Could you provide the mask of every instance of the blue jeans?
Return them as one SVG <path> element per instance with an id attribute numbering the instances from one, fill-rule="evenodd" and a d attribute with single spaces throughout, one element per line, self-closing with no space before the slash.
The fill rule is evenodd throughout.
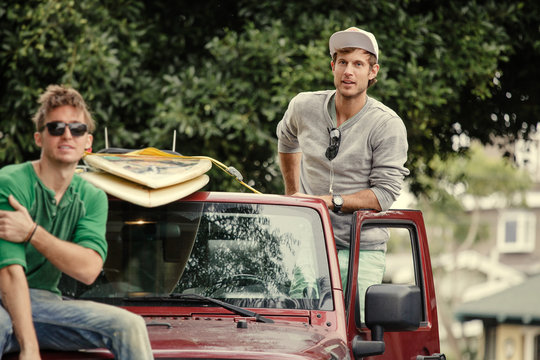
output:
<path id="1" fill-rule="evenodd" d="M 146 360 L 153 359 L 153 357 L 144 319 L 138 315 L 121 308 L 91 301 L 75 300 L 64 300 L 59 296 L 48 291 L 35 289 L 30 289 L 33 317 L 34 324 L 41 349 L 52 349 L 70 351 L 82 349 L 108 348 L 114 355 L 116 359 L 129 360 Z M 3 353 L 19 351 L 19 345 L 14 334 L 10 317 L 5 308 L 0 306 L 0 358 Z"/>

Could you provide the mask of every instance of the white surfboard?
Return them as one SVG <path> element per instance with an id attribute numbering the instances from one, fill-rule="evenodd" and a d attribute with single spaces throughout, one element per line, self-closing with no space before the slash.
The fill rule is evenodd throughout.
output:
<path id="1" fill-rule="evenodd" d="M 205 174 L 181 183 L 157 189 L 153 189 L 108 173 L 100 172 L 89 171 L 78 174 L 83 178 L 97 187 L 103 190 L 107 193 L 120 199 L 145 207 L 154 207 L 166 204 L 182 198 L 189 195 L 205 186 L 209 181 L 209 176 Z"/>
<path id="2" fill-rule="evenodd" d="M 205 159 L 188 159 L 168 154 L 156 149 L 150 148 L 145 151 L 141 151 L 125 154 L 88 154 L 84 156 L 83 161 L 89 166 L 145 186 L 155 189 L 166 187 L 196 178 L 210 170 L 212 166 L 211 160 Z"/>

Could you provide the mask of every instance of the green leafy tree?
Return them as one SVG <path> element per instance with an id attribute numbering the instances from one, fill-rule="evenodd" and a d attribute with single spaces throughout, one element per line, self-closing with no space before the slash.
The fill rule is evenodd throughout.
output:
<path id="1" fill-rule="evenodd" d="M 21 161 L 37 154 L 31 135 L 33 128 L 29 120 L 37 108 L 36 99 L 49 83 L 60 83 L 70 85 L 80 90 L 88 102 L 100 128 L 107 126 L 115 127 L 112 141 L 130 146 L 137 144 L 142 130 L 147 126 L 146 121 L 153 112 L 151 107 L 156 101 L 158 83 L 144 68 L 145 57 L 149 49 L 148 42 L 141 42 L 149 26 L 138 21 L 143 15 L 142 3 L 127 1 L 112 2 L 108 8 L 98 1 L 91 0 L 82 2 L 64 1 L 11 2 L 0 6 L 2 45 L 0 52 L 0 64 L 2 71 L 0 112 L 2 137 L 0 145 L 0 160 L 3 164 Z M 97 146 L 103 145 L 102 137 L 98 135 Z"/>
<path id="2" fill-rule="evenodd" d="M 363 27 L 376 34 L 381 50 L 381 69 L 379 81 L 368 93 L 390 106 L 402 116 L 408 128 L 410 148 L 408 166 L 411 170 L 412 190 L 416 193 L 424 191 L 420 177 L 434 173 L 430 160 L 437 156 L 444 158 L 460 148 L 455 138 L 462 135 L 489 143 L 492 135 L 504 135 L 514 139 L 525 137 L 536 125 L 540 101 L 535 76 L 540 50 L 537 22 L 540 6 L 537 2 L 525 1 L 463 0 L 450 2 L 413 0 L 346 3 L 315 0 L 301 2 L 240 0 L 210 0 L 206 2 L 122 0 L 113 2 L 61 0 L 28 1 L 14 0 L 0 4 L 0 165 L 36 158 L 38 153 L 31 136 L 32 127 L 28 120 L 35 110 L 37 96 L 49 83 L 65 83 L 78 88 L 88 101 L 98 122 L 95 150 L 105 147 L 104 127 L 109 128 L 109 146 L 132 148 L 151 146 L 168 149 L 172 146 L 174 129 L 178 132 L 177 150 L 188 155 L 208 155 L 237 168 L 251 185 L 264 192 L 282 192 L 282 183 L 276 159 L 275 127 L 285 111 L 288 102 L 297 92 L 333 88 L 326 41 L 333 32 L 351 26 Z M 233 181 L 213 169 L 210 189 L 240 189 Z"/>

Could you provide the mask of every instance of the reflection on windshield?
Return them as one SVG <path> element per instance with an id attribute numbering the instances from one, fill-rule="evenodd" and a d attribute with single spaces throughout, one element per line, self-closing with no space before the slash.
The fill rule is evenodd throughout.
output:
<path id="1" fill-rule="evenodd" d="M 120 304 L 122 299 L 129 297 L 151 297 L 174 294 L 194 294 L 216 298 L 239 306 L 250 307 L 317 309 L 332 309 L 332 303 L 326 254 L 321 222 L 316 212 L 310 209 L 272 205 L 213 203 L 175 203 L 153 209 L 149 209 L 118 201 L 111 201 L 107 234 L 109 252 L 102 276 L 90 288 L 65 278 L 62 283 L 62 290 L 66 295 Z"/>

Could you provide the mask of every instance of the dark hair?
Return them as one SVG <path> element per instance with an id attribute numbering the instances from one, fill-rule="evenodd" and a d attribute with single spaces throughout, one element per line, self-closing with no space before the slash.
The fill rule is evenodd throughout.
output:
<path id="1" fill-rule="evenodd" d="M 36 130 L 40 131 L 44 126 L 47 115 L 56 108 L 67 105 L 72 106 L 83 112 L 84 117 L 90 133 L 95 130 L 95 123 L 88 109 L 88 107 L 80 93 L 74 89 L 63 85 L 49 85 L 44 93 L 39 98 L 38 103 L 41 105 L 34 115 L 32 119 L 36 126 Z"/>

